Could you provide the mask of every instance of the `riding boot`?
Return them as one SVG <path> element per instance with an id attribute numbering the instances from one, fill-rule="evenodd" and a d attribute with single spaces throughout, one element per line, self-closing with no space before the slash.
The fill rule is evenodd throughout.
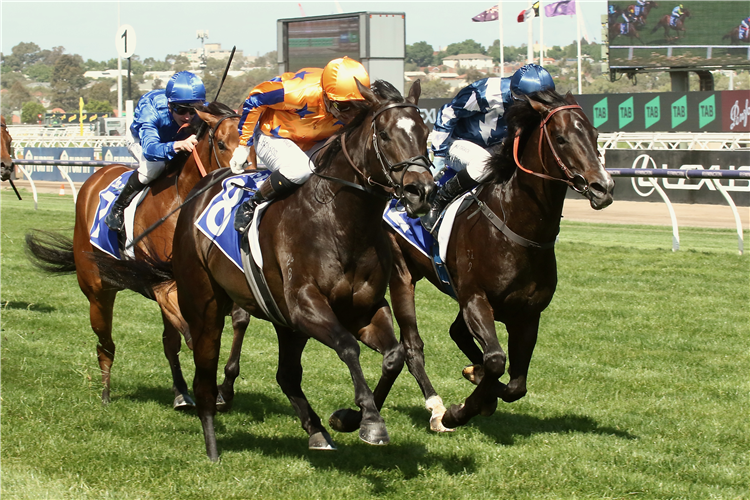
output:
<path id="1" fill-rule="evenodd" d="M 469 175 L 466 170 L 460 171 L 452 178 L 439 188 L 432 202 L 430 211 L 425 215 L 421 217 L 421 221 L 422 225 L 428 232 L 432 232 L 440 216 L 447 205 L 460 195 L 465 192 L 476 187 L 479 183 L 472 179 Z"/>
<path id="2" fill-rule="evenodd" d="M 256 207 L 263 201 L 269 201 L 290 194 L 300 186 L 288 179 L 278 171 L 274 171 L 255 193 L 252 198 L 242 203 L 235 214 L 234 227 L 236 231 L 243 233 L 252 221 Z"/>
<path id="3" fill-rule="evenodd" d="M 129 178 L 118 197 L 114 202 L 111 210 L 105 219 L 105 223 L 112 231 L 121 232 L 124 228 L 124 210 L 132 201 L 147 185 L 140 182 L 138 176 L 138 171 L 131 173 Z"/>

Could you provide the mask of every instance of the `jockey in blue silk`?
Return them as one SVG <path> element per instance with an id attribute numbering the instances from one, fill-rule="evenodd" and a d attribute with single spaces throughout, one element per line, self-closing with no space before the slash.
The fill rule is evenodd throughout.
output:
<path id="1" fill-rule="evenodd" d="M 127 132 L 128 150 L 138 162 L 137 172 L 131 175 L 118 197 L 114 202 L 110 213 L 104 221 L 111 230 L 121 232 L 124 226 L 124 210 L 137 195 L 150 183 L 163 173 L 167 162 L 180 152 L 192 152 L 197 142 L 195 134 L 181 141 L 174 140 L 182 127 L 190 122 L 196 112 L 193 106 L 197 104 L 205 104 L 205 87 L 200 78 L 190 72 L 182 71 L 172 76 L 164 89 L 152 90 L 141 97 L 134 111 L 134 120 Z"/>
<path id="2" fill-rule="evenodd" d="M 670 26 L 675 26 L 677 21 L 684 13 L 682 9 L 683 9 L 683 4 L 680 4 L 674 8 L 671 13 L 670 22 Z"/>
<path id="3" fill-rule="evenodd" d="M 503 114 L 514 101 L 513 94 L 526 95 L 555 88 L 553 78 L 541 65 L 527 64 L 518 70 L 510 77 L 503 78 L 491 77 L 476 81 L 459 91 L 452 101 L 439 110 L 430 139 L 435 157 L 433 162 L 437 170 L 449 166 L 458 173 L 437 191 L 429 213 L 422 217 L 422 226 L 431 233 L 444 208 L 459 195 L 477 186 L 492 174 L 488 162 L 490 155 L 487 149 L 502 142 L 507 134 L 507 126 Z"/>
<path id="4" fill-rule="evenodd" d="M 257 156 L 272 172 L 268 179 L 262 183 L 252 198 L 242 203 L 236 212 L 234 226 L 237 231 L 244 232 L 252 220 L 256 206 L 262 202 L 290 194 L 313 174 L 315 166 L 310 157 L 329 138 L 359 115 L 365 107 L 365 101 L 355 82 L 369 88 L 370 79 L 363 65 L 355 60 L 344 57 L 330 61 L 324 68 L 303 68 L 296 72 L 288 72 L 253 87 L 243 105 L 239 124 L 240 142 L 230 162 L 230 167 L 234 173 L 242 173 L 251 147 L 254 146 Z"/>
<path id="5" fill-rule="evenodd" d="M 739 39 L 742 40 L 748 40 L 748 33 L 750 30 L 750 16 L 748 16 L 748 17 L 741 21 L 739 28 Z"/>
<path id="6" fill-rule="evenodd" d="M 634 6 L 634 15 L 639 18 L 642 14 L 646 4 L 647 0 L 637 0 L 635 5 Z"/>

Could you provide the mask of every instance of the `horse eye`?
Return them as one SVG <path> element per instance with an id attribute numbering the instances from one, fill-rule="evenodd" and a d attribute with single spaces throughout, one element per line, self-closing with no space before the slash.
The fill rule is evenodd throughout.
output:
<path id="1" fill-rule="evenodd" d="M 385 140 L 389 140 L 389 137 L 386 131 L 381 131 L 379 135 L 380 135 L 381 139 Z"/>
<path id="2" fill-rule="evenodd" d="M 218 141 L 218 143 L 217 143 L 220 150 L 226 150 L 226 146 L 224 142 L 222 141 Z"/>
<path id="3" fill-rule="evenodd" d="M 556 138 L 556 142 L 561 145 L 565 144 L 567 141 L 561 136 L 557 136 Z"/>

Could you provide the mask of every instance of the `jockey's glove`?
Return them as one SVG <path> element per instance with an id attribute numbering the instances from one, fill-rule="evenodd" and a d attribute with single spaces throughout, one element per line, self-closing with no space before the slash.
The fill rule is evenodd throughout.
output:
<path id="1" fill-rule="evenodd" d="M 247 163 L 248 158 L 250 150 L 250 147 L 241 145 L 236 148 L 230 161 L 230 168 L 233 173 L 238 174 L 243 172 Z"/>

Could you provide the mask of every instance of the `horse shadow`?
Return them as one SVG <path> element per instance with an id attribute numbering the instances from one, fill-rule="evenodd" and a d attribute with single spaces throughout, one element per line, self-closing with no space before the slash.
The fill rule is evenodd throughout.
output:
<path id="1" fill-rule="evenodd" d="M 529 415 L 510 413 L 504 413 L 500 405 L 494 415 L 490 417 L 475 417 L 465 428 L 474 427 L 500 445 L 513 446 L 517 437 L 529 437 L 536 434 L 564 434 L 577 433 L 607 435 L 630 440 L 639 438 L 627 432 L 613 427 L 600 425 L 595 419 L 584 415 L 568 414 L 560 416 L 541 418 Z M 427 414 L 422 406 L 400 406 L 393 409 L 407 415 L 416 426 L 423 426 L 428 433 L 425 423 Z M 455 432 L 461 432 L 460 428 Z"/>
<path id="2" fill-rule="evenodd" d="M 48 313 L 53 312 L 57 310 L 55 307 L 45 304 L 32 303 L 24 301 L 4 301 L 0 300 L 0 308 L 3 309 L 28 310 L 33 312 Z"/>

